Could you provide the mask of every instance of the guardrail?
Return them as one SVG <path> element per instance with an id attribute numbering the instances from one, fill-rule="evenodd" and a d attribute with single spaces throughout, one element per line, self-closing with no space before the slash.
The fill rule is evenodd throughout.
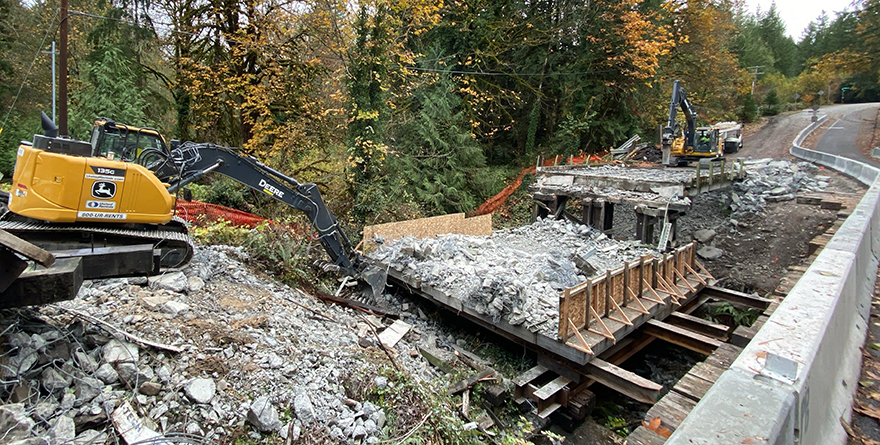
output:
<path id="1" fill-rule="evenodd" d="M 845 444 L 848 438 L 840 420 L 850 422 L 852 397 L 857 388 L 860 369 L 860 348 L 865 338 L 880 250 L 880 181 L 875 181 L 880 171 L 864 163 L 810 150 L 800 146 L 804 139 L 825 120 L 827 116 L 802 130 L 793 143 L 791 155 L 831 167 L 856 178 L 870 187 L 856 208 L 735 362 L 721 376 L 666 443 L 672 445 L 761 443 L 782 444 Z"/>

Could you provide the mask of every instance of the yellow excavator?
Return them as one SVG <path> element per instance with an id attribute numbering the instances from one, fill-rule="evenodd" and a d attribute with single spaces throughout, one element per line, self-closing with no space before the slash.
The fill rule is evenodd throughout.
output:
<path id="1" fill-rule="evenodd" d="M 123 253 L 133 245 L 152 245 L 156 263 L 149 273 L 157 273 L 160 267 L 178 267 L 187 263 L 192 256 L 193 248 L 184 221 L 174 215 L 176 195 L 183 187 L 210 172 L 220 173 L 304 212 L 311 222 L 320 241 L 336 267 L 344 273 L 354 274 L 360 259 L 336 219 L 328 210 L 315 184 L 301 183 L 232 148 L 211 144 L 189 142 L 168 144 L 157 130 L 118 124 L 106 118 L 96 121 L 89 142 L 57 137 L 57 126 L 43 113 L 42 124 L 44 135 L 34 135 L 33 142 L 23 141 L 17 151 L 16 162 L 6 210 L 0 198 L 0 228 L 50 251 L 76 251 L 88 256 L 88 251 L 100 250 L 104 256 Z"/>
<path id="2" fill-rule="evenodd" d="M 719 159 L 728 153 L 736 153 L 742 146 L 742 125 L 735 122 L 723 122 L 707 127 L 696 127 L 696 112 L 687 98 L 687 94 L 679 79 L 674 82 L 667 125 L 662 130 L 661 139 L 662 163 L 667 166 L 678 166 L 694 161 Z M 680 107 L 685 119 L 683 130 L 676 118 L 677 112 Z"/>

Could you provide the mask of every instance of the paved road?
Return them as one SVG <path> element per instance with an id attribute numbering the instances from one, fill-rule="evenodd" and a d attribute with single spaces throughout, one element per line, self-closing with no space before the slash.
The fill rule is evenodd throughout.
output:
<path id="1" fill-rule="evenodd" d="M 880 160 L 863 155 L 856 144 L 860 132 L 872 132 L 880 103 L 870 103 L 866 104 L 852 104 L 830 107 L 825 109 L 829 116 L 829 121 L 832 125 L 826 128 L 819 141 L 816 145 L 816 150 L 871 164 L 880 167 Z"/>

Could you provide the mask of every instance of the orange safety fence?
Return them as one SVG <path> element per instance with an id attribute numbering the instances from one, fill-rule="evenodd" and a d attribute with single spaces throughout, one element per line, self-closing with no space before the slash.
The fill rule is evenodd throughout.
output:
<path id="1" fill-rule="evenodd" d="M 247 226 L 253 228 L 266 221 L 266 219 L 250 213 L 227 207 L 220 205 L 196 201 L 191 201 L 177 200 L 176 207 L 176 215 L 191 223 L 210 221 L 226 220 L 235 225 L 242 226 Z"/>
<path id="2" fill-rule="evenodd" d="M 495 211 L 520 187 L 523 177 L 527 174 L 533 174 L 537 171 L 535 166 L 531 166 L 522 170 L 514 181 L 497 194 L 490 198 L 469 215 L 472 216 L 486 215 Z M 569 158 L 569 165 L 580 164 L 585 163 L 588 157 L 591 162 L 602 162 L 602 157 L 606 153 L 598 153 L 600 154 L 585 155 Z M 559 161 L 565 162 L 567 159 L 560 157 L 554 157 L 544 161 L 542 166 L 553 166 Z"/>

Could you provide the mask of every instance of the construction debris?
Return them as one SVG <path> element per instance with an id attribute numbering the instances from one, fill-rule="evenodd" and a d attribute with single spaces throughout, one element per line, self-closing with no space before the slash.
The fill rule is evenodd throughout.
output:
<path id="1" fill-rule="evenodd" d="M 502 319 L 514 326 L 523 325 L 532 331 L 552 336 L 557 333 L 559 295 L 566 288 L 582 282 L 599 272 L 619 267 L 626 261 L 632 261 L 646 255 L 657 255 L 656 250 L 632 241 L 615 241 L 593 228 L 564 221 L 547 219 L 537 221 L 531 225 L 509 230 L 503 230 L 484 237 L 451 234 L 429 239 L 406 237 L 388 244 L 371 254 L 371 258 L 397 271 L 408 274 L 456 299 L 481 314 L 498 322 Z"/>

